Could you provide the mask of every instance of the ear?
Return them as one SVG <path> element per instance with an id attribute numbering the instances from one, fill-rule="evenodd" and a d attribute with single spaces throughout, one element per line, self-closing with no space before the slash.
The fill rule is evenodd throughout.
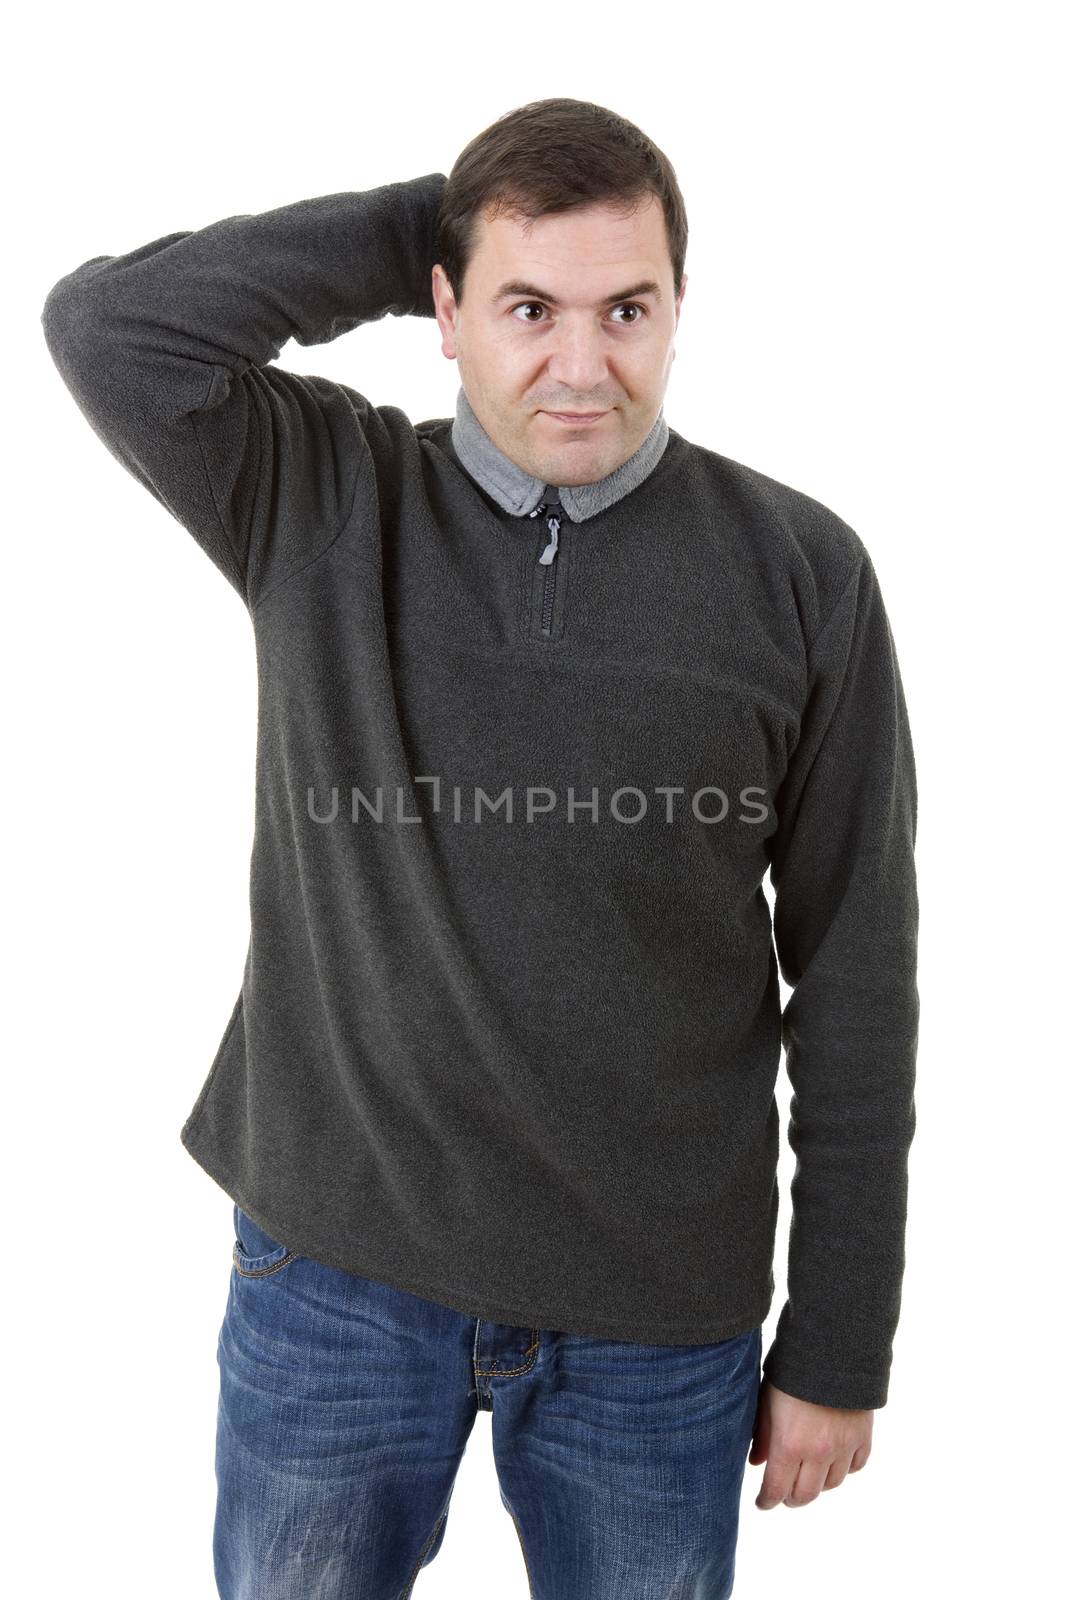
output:
<path id="1" fill-rule="evenodd" d="M 451 285 L 440 263 L 434 263 L 432 270 L 432 288 L 436 318 L 442 337 L 442 351 L 446 357 L 454 359 L 456 355 L 456 327 L 458 311 Z"/>

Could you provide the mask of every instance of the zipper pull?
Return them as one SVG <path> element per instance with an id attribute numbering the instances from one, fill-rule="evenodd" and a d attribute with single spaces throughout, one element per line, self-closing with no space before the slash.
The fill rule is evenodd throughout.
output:
<path id="1" fill-rule="evenodd" d="M 557 554 L 561 521 L 561 496 L 558 488 L 553 485 L 546 485 L 544 498 L 533 515 L 538 515 L 543 511 L 547 512 L 547 517 L 550 533 L 550 542 L 539 557 L 539 564 L 550 565 Z"/>
<path id="2" fill-rule="evenodd" d="M 559 535 L 561 520 L 557 513 L 549 513 L 548 522 L 550 533 L 550 542 L 546 547 L 539 558 L 539 564 L 548 565 L 553 561 L 558 551 Z"/>

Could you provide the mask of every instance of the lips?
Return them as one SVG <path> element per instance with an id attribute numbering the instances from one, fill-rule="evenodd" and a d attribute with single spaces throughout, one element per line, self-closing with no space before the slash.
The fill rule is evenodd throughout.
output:
<path id="1" fill-rule="evenodd" d="M 607 411 L 580 413 L 561 413 L 546 411 L 545 414 L 564 423 L 587 424 L 594 422 L 607 414 Z"/>

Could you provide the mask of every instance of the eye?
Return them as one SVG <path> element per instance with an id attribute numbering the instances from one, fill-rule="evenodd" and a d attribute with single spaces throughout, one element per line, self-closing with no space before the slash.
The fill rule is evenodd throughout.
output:
<path id="1" fill-rule="evenodd" d="M 613 310 L 631 310 L 641 312 L 640 318 L 629 319 L 622 325 L 627 326 L 633 325 L 638 321 L 644 318 L 647 314 L 646 308 L 636 302 L 620 302 Z M 545 307 L 542 302 L 534 301 L 529 301 L 520 304 L 512 308 L 512 313 L 523 311 L 528 308 L 534 307 L 544 311 Z M 530 318 L 520 317 L 519 320 L 530 322 Z M 543 320 L 538 317 L 537 321 Z"/>
<path id="2" fill-rule="evenodd" d="M 624 302 L 612 309 L 633 310 L 641 312 L 641 318 L 632 319 L 635 323 L 646 315 L 645 307 L 635 302 Z"/>
<path id="3" fill-rule="evenodd" d="M 533 302 L 525 302 L 513 308 L 513 313 L 516 311 L 522 311 L 531 306 L 535 307 L 544 308 L 541 302 L 531 301 Z M 529 319 L 521 318 L 518 320 L 527 320 Z"/>

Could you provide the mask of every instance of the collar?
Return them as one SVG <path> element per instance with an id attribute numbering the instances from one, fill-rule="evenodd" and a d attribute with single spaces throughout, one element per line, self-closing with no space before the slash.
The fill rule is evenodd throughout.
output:
<path id="1" fill-rule="evenodd" d="M 516 464 L 494 442 L 479 421 L 461 385 L 450 435 L 453 447 L 462 465 L 504 510 L 515 515 L 530 515 L 540 503 L 548 486 Z M 635 454 L 604 478 L 588 484 L 558 487 L 560 502 L 571 521 L 580 522 L 607 508 L 640 484 L 657 465 L 669 441 L 669 430 L 662 407 L 654 425 Z"/>

